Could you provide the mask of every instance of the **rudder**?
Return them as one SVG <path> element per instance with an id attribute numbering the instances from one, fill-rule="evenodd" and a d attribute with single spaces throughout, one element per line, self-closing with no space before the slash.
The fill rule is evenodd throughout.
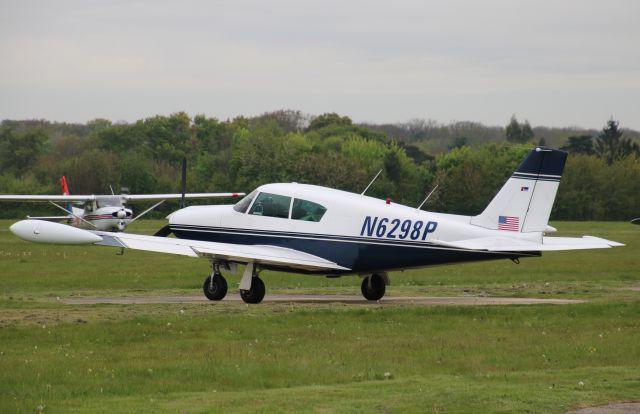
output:
<path id="1" fill-rule="evenodd" d="M 566 161 L 567 153 L 559 150 L 537 146 L 520 165 L 501 189 L 481 214 L 471 218 L 471 224 L 491 229 L 508 231 L 527 232 L 541 232 L 545 231 Z"/>

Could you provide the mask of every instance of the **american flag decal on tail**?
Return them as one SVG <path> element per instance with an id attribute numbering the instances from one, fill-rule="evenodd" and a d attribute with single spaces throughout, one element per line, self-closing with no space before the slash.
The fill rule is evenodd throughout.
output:
<path id="1" fill-rule="evenodd" d="M 499 216 L 498 223 L 498 230 L 515 231 L 519 231 L 519 217 L 511 216 Z"/>

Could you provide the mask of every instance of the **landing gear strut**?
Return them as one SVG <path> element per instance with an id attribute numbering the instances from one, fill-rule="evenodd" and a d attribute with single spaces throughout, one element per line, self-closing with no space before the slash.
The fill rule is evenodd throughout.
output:
<path id="1" fill-rule="evenodd" d="M 259 278 L 258 273 L 259 272 L 255 263 L 251 262 L 246 264 L 247 265 L 240 283 L 240 295 L 244 302 L 251 304 L 256 304 L 261 302 L 265 295 L 265 286 L 262 280 Z"/>
<path id="2" fill-rule="evenodd" d="M 213 269 L 212 275 L 206 278 L 203 285 L 203 291 L 205 296 L 210 300 L 218 301 L 223 299 L 227 292 L 228 288 L 226 280 L 222 275 L 219 270 L 219 266 L 216 262 L 212 265 Z"/>
<path id="3" fill-rule="evenodd" d="M 373 274 L 363 279 L 361 286 L 361 290 L 364 297 L 368 300 L 372 301 L 376 301 L 380 299 L 384 296 L 386 288 L 386 284 L 385 280 L 381 275 L 377 274 Z"/>

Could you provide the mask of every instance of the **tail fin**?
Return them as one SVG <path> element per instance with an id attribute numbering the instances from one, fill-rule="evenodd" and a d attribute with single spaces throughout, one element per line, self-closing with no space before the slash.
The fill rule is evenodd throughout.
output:
<path id="1" fill-rule="evenodd" d="M 63 195 L 67 196 L 70 195 L 66 179 L 66 176 L 62 176 L 60 180 L 61 190 Z M 71 203 L 67 203 L 66 207 L 67 211 L 71 212 L 73 207 Z"/>
<path id="2" fill-rule="evenodd" d="M 542 147 L 537 147 L 529 154 L 486 208 L 480 215 L 472 217 L 471 224 L 491 229 L 499 230 L 525 232 L 541 232 L 545 231 L 568 153 L 559 150 Z"/>
<path id="3" fill-rule="evenodd" d="M 62 191 L 62 195 L 68 195 L 70 194 L 68 188 L 66 180 L 66 176 L 62 176 L 60 180 L 61 189 Z"/>

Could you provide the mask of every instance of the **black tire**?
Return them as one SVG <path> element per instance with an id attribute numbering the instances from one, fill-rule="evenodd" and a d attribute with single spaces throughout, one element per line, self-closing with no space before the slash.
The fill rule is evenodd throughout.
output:
<path id="1" fill-rule="evenodd" d="M 248 290 L 240 290 L 240 295 L 243 301 L 250 304 L 256 304 L 261 302 L 264 298 L 266 289 L 264 284 L 262 280 L 258 277 L 253 277 L 252 279 L 251 288 Z"/>
<path id="2" fill-rule="evenodd" d="M 361 285 L 361 290 L 364 297 L 368 300 L 372 301 L 376 301 L 380 299 L 384 296 L 386 288 L 385 282 L 383 278 L 377 274 L 373 274 L 370 278 L 364 278 Z"/>
<path id="3" fill-rule="evenodd" d="M 213 284 L 211 281 L 211 276 L 207 277 L 204 282 L 203 287 L 203 291 L 205 296 L 210 300 L 218 301 L 223 299 L 226 295 L 228 288 L 226 280 L 223 276 L 219 274 L 215 274 L 213 277 Z"/>

